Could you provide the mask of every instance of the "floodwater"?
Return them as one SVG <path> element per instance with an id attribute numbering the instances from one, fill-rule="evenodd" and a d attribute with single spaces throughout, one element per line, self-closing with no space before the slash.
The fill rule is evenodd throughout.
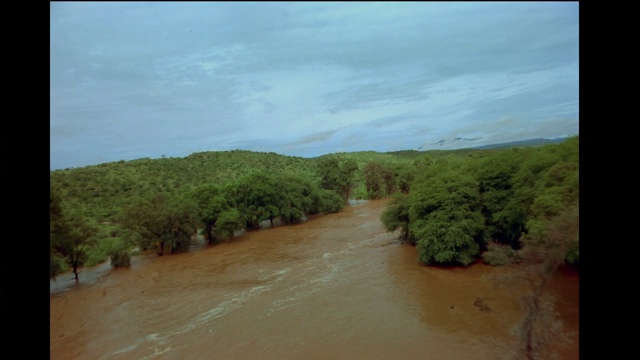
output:
<path id="1" fill-rule="evenodd" d="M 387 201 L 377 200 L 349 206 L 341 213 L 313 217 L 303 224 L 278 227 L 245 233 L 230 241 L 214 246 L 202 246 L 188 253 L 159 257 L 152 253 L 134 257 L 131 268 L 111 270 L 109 263 L 82 271 L 78 287 L 67 273 L 51 283 L 50 310 L 50 358 L 56 360 L 73 359 L 420 359 L 497 359 L 503 354 L 499 344 L 508 344 L 511 338 L 509 332 L 521 314 L 515 292 L 493 287 L 484 277 L 508 270 L 478 263 L 465 268 L 426 267 L 417 263 L 415 247 L 398 244 L 395 234 L 386 233 L 379 220 Z M 579 275 L 575 270 L 562 269 L 550 284 L 550 290 L 556 297 L 556 308 L 573 343 L 560 352 L 561 359 L 578 359 Z"/>

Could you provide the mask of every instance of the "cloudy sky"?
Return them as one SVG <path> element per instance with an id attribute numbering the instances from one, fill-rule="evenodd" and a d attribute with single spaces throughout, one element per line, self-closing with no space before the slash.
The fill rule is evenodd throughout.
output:
<path id="1" fill-rule="evenodd" d="M 577 135 L 579 127 L 579 2 L 386 2 L 189 2 L 50 2 L 50 168 L 55 169 L 142 158 L 183 157 L 196 152 L 241 149 L 307 157 L 337 152 L 454 149 L 535 138 Z"/>

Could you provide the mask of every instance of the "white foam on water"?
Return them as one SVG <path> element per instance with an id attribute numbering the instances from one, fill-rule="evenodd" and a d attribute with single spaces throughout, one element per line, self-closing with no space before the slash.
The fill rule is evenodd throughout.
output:
<path id="1" fill-rule="evenodd" d="M 289 307 L 295 305 L 295 302 L 305 298 L 316 293 L 325 287 L 327 283 L 328 283 L 336 277 L 339 269 L 337 265 L 332 264 L 328 266 L 331 269 L 320 276 L 315 277 L 308 281 L 300 285 L 293 286 L 289 288 L 291 290 L 302 289 L 293 295 L 280 300 L 273 301 L 273 307 L 267 310 L 267 315 L 270 316 L 275 312 Z M 311 267 L 306 269 L 308 270 L 313 269 L 315 272 L 315 268 Z"/>
<path id="2" fill-rule="evenodd" d="M 275 279 L 270 283 L 253 287 L 237 294 L 231 299 L 223 302 L 199 315 L 194 321 L 176 329 L 175 331 L 162 335 L 157 333 L 151 334 L 136 340 L 131 345 L 101 357 L 101 359 L 106 359 L 112 356 L 132 351 L 137 348 L 142 344 L 147 342 L 152 343 L 164 344 L 169 337 L 180 334 L 193 330 L 202 326 L 213 320 L 227 315 L 239 308 L 252 298 L 272 288 L 272 283 L 283 281 L 283 276 L 292 270 L 289 268 L 274 271 L 270 274 L 261 276 L 258 280 L 263 281 L 275 277 Z M 145 358 L 151 358 L 172 350 L 170 346 L 161 350 L 155 349 L 155 353 Z"/>
<path id="3" fill-rule="evenodd" d="M 290 272 L 291 268 L 284 268 L 286 269 L 278 270 L 276 271 L 271 274 L 261 276 L 257 279 L 261 281 L 266 280 L 272 277 L 286 274 L 286 273 Z"/>
<path id="4" fill-rule="evenodd" d="M 132 344 L 128 346 L 123 349 L 119 350 L 103 356 L 99 359 L 106 359 L 114 355 L 117 355 L 123 353 L 129 352 L 139 347 L 142 343 L 147 342 L 154 342 L 156 341 L 163 342 L 166 337 L 162 338 L 159 333 L 153 333 L 155 334 L 150 334 L 140 339 L 138 339 Z"/>
<path id="5" fill-rule="evenodd" d="M 140 359 L 141 360 L 154 358 L 168 352 L 176 350 L 180 348 L 186 347 L 188 345 L 184 345 L 176 348 L 168 347 L 167 347 L 163 349 L 154 348 L 154 353 L 148 356 L 146 356 Z"/>

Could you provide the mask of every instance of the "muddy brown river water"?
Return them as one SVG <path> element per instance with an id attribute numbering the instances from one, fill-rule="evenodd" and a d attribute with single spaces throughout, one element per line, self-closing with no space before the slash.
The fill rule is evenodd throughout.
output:
<path id="1" fill-rule="evenodd" d="M 130 269 L 111 270 L 108 264 L 83 270 L 80 286 L 68 287 L 69 277 L 62 276 L 51 284 L 50 309 L 50 358 L 55 360 L 74 359 L 420 359 L 500 359 L 500 348 L 494 344 L 511 340 L 509 331 L 521 314 L 515 293 L 497 289 L 484 277 L 507 270 L 478 263 L 465 268 L 425 267 L 416 262 L 416 248 L 397 243 L 397 234 L 386 233 L 379 219 L 387 201 L 377 200 L 349 206 L 341 213 L 313 217 L 303 224 L 271 228 L 243 234 L 232 240 L 215 246 L 196 248 L 188 253 L 159 257 L 154 254 L 135 256 Z M 572 341 L 570 346 L 560 349 L 561 359 L 578 359 L 579 303 L 579 274 L 574 270 L 562 269 L 551 282 L 549 291 L 556 296 L 556 308 Z M 484 311 L 477 305 L 477 298 L 483 299 Z"/>

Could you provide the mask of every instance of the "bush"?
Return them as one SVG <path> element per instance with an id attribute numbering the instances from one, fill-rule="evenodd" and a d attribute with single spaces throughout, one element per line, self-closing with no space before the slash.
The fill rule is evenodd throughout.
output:
<path id="1" fill-rule="evenodd" d="M 129 251 L 125 249 L 121 248 L 122 249 L 113 250 L 110 255 L 112 267 L 117 268 L 129 268 L 131 263 L 131 255 Z"/>
<path id="2" fill-rule="evenodd" d="M 106 252 L 110 259 L 111 266 L 115 268 L 129 268 L 131 263 L 131 253 L 129 243 L 121 238 L 111 238 L 109 242 L 110 248 Z"/>
<path id="3" fill-rule="evenodd" d="M 570 264 L 575 265 L 579 264 L 579 249 L 570 249 L 566 256 L 566 262 Z"/>
<path id="4" fill-rule="evenodd" d="M 517 252 L 511 246 L 502 244 L 495 242 L 493 242 L 488 245 L 488 249 L 482 255 L 483 260 L 488 264 L 497 266 L 504 265 L 508 265 L 513 263 L 517 263 L 520 261 Z"/>
<path id="5" fill-rule="evenodd" d="M 345 207 L 346 201 L 335 192 L 330 190 L 320 189 L 320 200 L 319 209 L 321 213 L 336 213 L 340 211 Z"/>

